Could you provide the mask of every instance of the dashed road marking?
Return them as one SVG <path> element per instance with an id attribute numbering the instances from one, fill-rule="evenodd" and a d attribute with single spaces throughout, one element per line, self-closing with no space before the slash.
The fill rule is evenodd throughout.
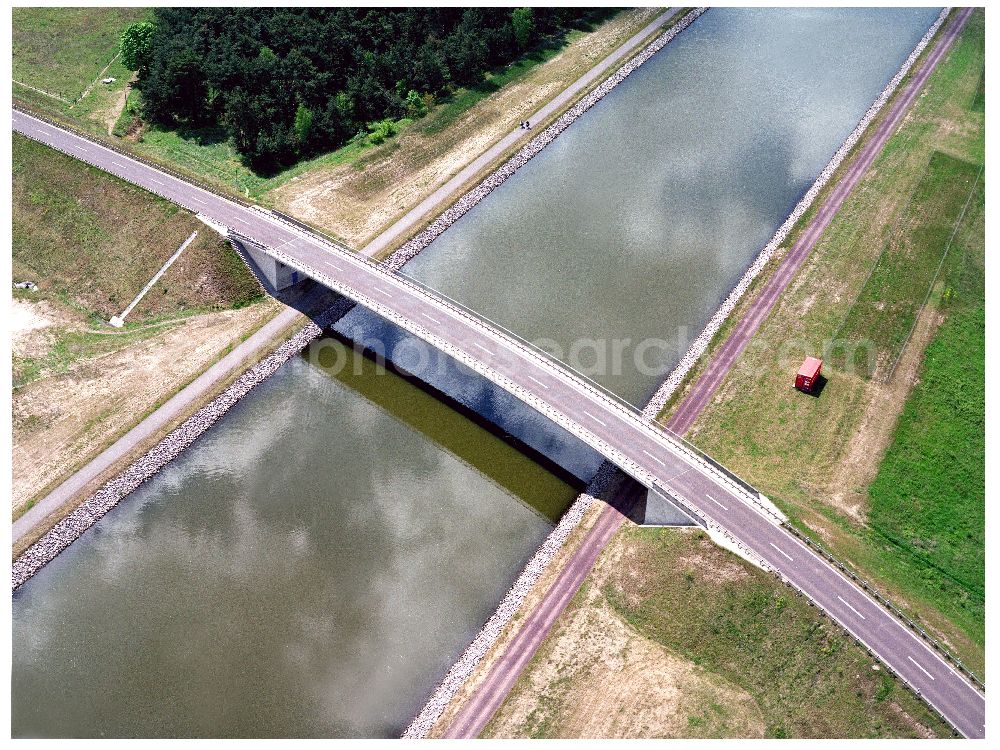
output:
<path id="1" fill-rule="evenodd" d="M 915 665 L 928 677 L 932 680 L 936 679 L 920 664 L 910 656 L 908 654 L 907 658 Z"/>
<path id="2" fill-rule="evenodd" d="M 150 181 L 162 186 L 166 186 L 164 185 L 167 184 L 162 181 L 152 177 L 149 177 Z"/>
<path id="3" fill-rule="evenodd" d="M 583 413 L 601 425 L 606 427 L 608 425 L 604 421 L 583 409 Z"/>
<path id="4" fill-rule="evenodd" d="M 122 169 L 127 169 L 127 166 L 119 162 L 115 161 L 112 160 L 112 164 Z"/>
<path id="5" fill-rule="evenodd" d="M 654 455 L 644 449 L 643 448 L 643 453 L 661 465 L 665 467 L 667 465 L 663 461 Z"/>
<path id="6" fill-rule="evenodd" d="M 322 261 L 327 265 L 339 271 L 343 271 L 344 269 L 340 266 L 336 264 L 326 260 Z"/>
<path id="7" fill-rule="evenodd" d="M 549 388 L 549 386 L 529 374 L 529 375 L 526 376 L 535 383 L 540 386 L 547 389 Z"/>
<path id="8" fill-rule="evenodd" d="M 706 497 L 714 503 L 720 507 L 727 511 L 729 510 L 727 507 L 710 495 L 709 496 L 706 492 Z M 774 546 L 773 543 L 772 546 Z"/>
<path id="9" fill-rule="evenodd" d="M 421 312 L 422 315 L 436 324 L 440 325 L 441 321 L 438 319 L 430 315 L 425 312 Z"/>
<path id="10" fill-rule="evenodd" d="M 478 347 L 480 349 L 485 352 L 486 352 L 492 356 L 494 354 L 491 350 L 477 342 L 472 342 L 474 346 Z"/>
<path id="11" fill-rule="evenodd" d="M 863 620 L 866 620 L 866 617 L 862 614 L 853 606 L 839 595 L 836 595 L 838 599 L 859 617 Z"/>
<path id="12" fill-rule="evenodd" d="M 377 286 L 373 287 L 378 291 L 387 296 L 391 298 L 393 298 L 394 295 L 390 292 L 389 291 Z"/>
<path id="13" fill-rule="evenodd" d="M 771 546 L 790 561 L 793 561 L 793 558 L 772 542 L 769 542 L 770 546 Z"/>
<path id="14" fill-rule="evenodd" d="M 201 204 L 203 205 L 207 205 L 207 203 L 203 200 L 194 196 L 190 196 L 191 200 Z"/>

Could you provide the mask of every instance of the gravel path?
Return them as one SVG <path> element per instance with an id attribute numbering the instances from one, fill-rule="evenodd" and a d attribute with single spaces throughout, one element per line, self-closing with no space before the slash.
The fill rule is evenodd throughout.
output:
<path id="1" fill-rule="evenodd" d="M 864 174 L 966 22 L 972 9 L 965 9 L 955 21 L 855 159 L 847 174 L 825 200 L 822 208 L 771 279 L 752 308 L 716 356 L 711 378 L 702 378 L 668 425 L 681 434 L 700 412 L 753 333 L 767 315 L 848 194 Z M 527 615 L 523 626 L 449 726 L 445 735 L 452 738 L 477 737 L 506 697 L 513 685 L 591 569 L 599 554 L 624 522 L 628 512 L 628 499 L 620 491 L 615 494 L 539 604 Z M 685 358 L 647 405 L 646 414 L 656 415 L 697 358 L 777 247 L 809 206 L 898 86 L 946 18 L 947 8 L 932 26 L 838 152 L 769 243 L 713 319 L 705 331 Z M 440 689 L 406 732 L 405 737 L 424 737 L 446 706 L 443 693 L 456 694 L 458 687 L 450 671 Z M 479 662 L 486 652 L 474 642 L 470 659 Z M 576 501 L 588 508 L 593 500 L 590 488 Z M 485 631 L 495 630 L 492 618 Z M 463 681 L 473 672 L 468 669 Z M 452 671 L 462 666 L 462 659 Z"/>

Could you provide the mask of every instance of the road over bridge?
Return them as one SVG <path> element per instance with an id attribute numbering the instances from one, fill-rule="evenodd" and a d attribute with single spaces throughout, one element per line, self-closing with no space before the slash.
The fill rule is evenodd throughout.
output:
<path id="1" fill-rule="evenodd" d="M 920 694 L 963 735 L 982 738 L 985 732 L 985 696 L 922 638 L 884 608 L 861 587 L 787 529 L 777 511 L 753 489 L 620 400 L 508 332 L 420 284 L 261 209 L 220 196 L 110 148 L 16 110 L 12 114 L 14 130 L 119 177 L 186 208 L 225 228 L 233 239 L 253 245 L 289 267 L 354 300 L 483 375 L 581 439 L 642 484 L 669 497 L 712 532 L 808 596 Z"/>

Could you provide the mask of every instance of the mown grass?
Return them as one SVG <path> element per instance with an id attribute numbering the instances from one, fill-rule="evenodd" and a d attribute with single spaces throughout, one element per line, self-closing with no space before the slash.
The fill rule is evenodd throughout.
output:
<path id="1" fill-rule="evenodd" d="M 828 360 L 832 365 L 857 372 L 869 377 L 880 371 L 883 376 L 889 377 L 936 277 L 958 219 L 970 198 L 981 167 L 940 152 L 934 152 L 923 176 L 861 292 L 834 339 L 851 343 L 848 349 L 854 353 L 854 361 L 846 362 L 842 351 L 834 351 Z"/>
<path id="2" fill-rule="evenodd" d="M 199 231 L 199 236 L 128 318 L 137 323 L 197 310 L 239 306 L 258 298 L 261 293 L 255 280 L 230 247 L 191 214 L 126 182 L 16 134 L 12 144 L 13 184 L 13 269 L 16 277 L 36 281 L 41 289 L 35 296 L 68 305 L 100 322 L 121 311 L 192 231 Z"/>
<path id="3" fill-rule="evenodd" d="M 938 304 L 946 318 L 926 350 L 918 382 L 906 404 L 877 477 L 869 489 L 870 504 L 869 523 L 887 553 L 908 558 L 910 571 L 941 607 L 949 609 L 982 639 L 985 601 L 985 339 L 984 246 L 982 242 L 984 187 L 980 180 L 973 203 L 977 208 L 956 234 Z"/>
<path id="4" fill-rule="evenodd" d="M 882 670 L 865 651 L 803 599 L 769 575 L 712 544 L 702 532 L 626 527 L 615 542 L 622 556 L 602 590 L 611 607 L 639 633 L 747 691 L 759 706 L 768 737 L 903 737 L 927 734 L 947 737 L 951 730 L 911 693 Z"/>
<path id="5" fill-rule="evenodd" d="M 144 130 L 141 141 L 133 146 L 136 150 L 181 166 L 192 173 L 210 181 L 223 184 L 248 198 L 268 203 L 267 194 L 298 176 L 316 169 L 351 165 L 361 170 L 369 162 L 386 158 L 395 150 L 400 136 L 411 130 L 420 135 L 433 136 L 446 130 L 478 103 L 505 86 L 524 79 L 536 68 L 556 56 L 568 45 L 585 35 L 585 31 L 574 29 L 549 40 L 510 65 L 487 74 L 479 85 L 461 88 L 436 102 L 424 117 L 417 119 L 407 117 L 394 121 L 396 135 L 381 144 L 373 144 L 363 132 L 338 149 L 308 159 L 272 175 L 261 175 L 248 168 L 221 128 L 181 129 L 168 129 L 152 126 Z"/>
<path id="6" fill-rule="evenodd" d="M 889 352 L 907 337 L 984 159 L 984 116 L 977 106 L 984 56 L 984 14 L 977 10 L 951 52 L 933 73 L 922 96 L 818 243 L 816 249 L 693 428 L 693 441 L 750 480 L 782 506 L 796 524 L 808 530 L 873 581 L 977 670 L 984 664 L 984 604 L 975 584 L 982 551 L 983 495 L 978 473 L 962 462 L 965 472 L 945 472 L 955 487 L 942 495 L 929 475 L 941 469 L 949 451 L 966 451 L 969 463 L 983 466 L 983 455 L 975 452 L 983 431 L 938 411 L 939 439 L 972 430 L 973 435 L 940 451 L 928 441 L 921 445 L 910 431 L 906 449 L 893 447 L 893 425 L 910 383 L 895 376 L 886 383 L 840 365 L 835 357 L 823 369 L 829 381 L 818 399 L 791 390 L 791 377 L 803 355 L 823 352 L 838 335 L 851 343 L 871 336 Z M 929 299 L 930 311 L 922 319 L 945 316 L 945 336 L 957 297 L 981 300 L 984 252 L 982 182 L 969 203 Z M 886 497 L 887 475 L 877 497 L 868 493 L 886 448 L 897 476 L 909 472 L 923 483 L 906 485 L 922 499 L 913 507 L 910 495 Z M 982 393 L 982 350 L 951 353 L 967 365 L 951 372 L 959 392 Z M 917 347 L 926 346 L 932 327 L 928 327 Z"/>
<path id="7" fill-rule="evenodd" d="M 72 100 L 77 98 L 117 53 L 120 31 L 129 24 L 146 17 L 151 11 L 147 8 L 12 8 L 12 74 L 14 79 Z"/>

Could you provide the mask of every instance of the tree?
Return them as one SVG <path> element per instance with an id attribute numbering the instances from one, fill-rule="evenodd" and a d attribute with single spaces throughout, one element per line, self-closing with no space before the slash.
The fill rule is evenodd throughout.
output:
<path id="1" fill-rule="evenodd" d="M 155 27 L 151 22 L 145 21 L 131 24 L 121 34 L 119 47 L 122 63 L 129 70 L 136 71 L 146 66 L 150 58 Z"/>
<path id="2" fill-rule="evenodd" d="M 514 10 L 511 17 L 511 23 L 513 27 L 514 35 L 518 48 L 522 50 L 529 46 L 533 38 L 535 30 L 533 10 L 529 7 L 521 7 Z"/>
<path id="3" fill-rule="evenodd" d="M 300 147 L 308 142 L 314 118 L 313 113 L 304 104 L 300 103 L 296 111 L 293 127 L 296 137 Z"/>
<path id="4" fill-rule="evenodd" d="M 482 84 L 484 74 L 514 61 L 541 36 L 555 33 L 592 11 L 494 8 L 283 8 L 163 7 L 153 10 L 153 24 L 137 24 L 122 35 L 122 54 L 139 69 L 136 87 L 142 94 L 144 118 L 162 125 L 197 128 L 207 126 L 223 130 L 248 165 L 255 169 L 274 170 L 327 150 L 338 148 L 355 136 L 372 130 L 369 142 L 392 137 L 392 122 L 403 116 L 420 117 L 437 98 L 446 98 L 460 87 Z"/>
<path id="5" fill-rule="evenodd" d="M 411 89 L 408 93 L 406 98 L 407 116 L 414 118 L 420 118 L 427 114 L 428 108 L 427 104 L 418 91 Z"/>

